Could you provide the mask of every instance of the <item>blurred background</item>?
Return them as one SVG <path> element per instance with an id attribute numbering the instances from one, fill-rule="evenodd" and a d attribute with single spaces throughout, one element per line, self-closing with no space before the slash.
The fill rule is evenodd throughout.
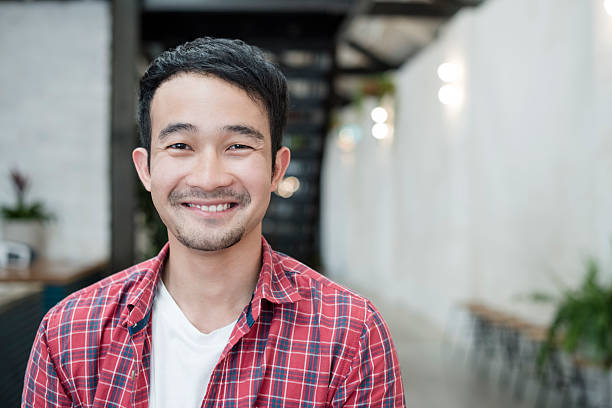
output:
<path id="1" fill-rule="evenodd" d="M 167 238 L 146 193 L 139 184 L 129 156 L 137 143 L 135 112 L 138 80 L 151 60 L 164 50 L 200 36 L 239 38 L 262 48 L 290 80 L 291 109 L 283 143 L 292 149 L 292 162 L 272 201 L 264 222 L 264 235 L 277 250 L 287 253 L 373 300 L 389 323 L 402 366 L 408 406 L 435 407 L 611 406 L 612 308 L 612 0 L 210 0 L 0 1 L 0 225 L 0 406 L 18 407 L 25 366 L 36 329 L 45 311 L 71 292 L 155 254 Z"/>

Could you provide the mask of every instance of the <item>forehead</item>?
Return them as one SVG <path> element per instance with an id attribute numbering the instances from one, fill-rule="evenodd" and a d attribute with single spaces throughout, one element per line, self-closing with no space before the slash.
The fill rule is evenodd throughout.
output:
<path id="1" fill-rule="evenodd" d="M 233 84 L 212 75 L 206 75 L 195 73 L 182 73 L 172 77 L 161 84 L 156 91 L 151 102 L 150 114 L 151 118 L 152 139 L 156 139 L 160 130 L 172 123 L 190 123 L 205 130 L 210 130 L 240 123 L 254 127 L 270 141 L 270 127 L 266 108 L 260 100 L 251 97 L 244 90 Z"/>

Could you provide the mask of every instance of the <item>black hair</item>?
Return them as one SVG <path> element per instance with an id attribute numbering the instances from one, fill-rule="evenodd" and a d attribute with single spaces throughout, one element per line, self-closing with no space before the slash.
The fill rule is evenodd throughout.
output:
<path id="1" fill-rule="evenodd" d="M 237 86 L 243 90 L 252 98 L 263 103 L 267 111 L 270 129 L 272 150 L 272 169 L 274 170 L 276 153 L 281 146 L 283 133 L 287 118 L 288 95 L 286 78 L 277 67 L 266 59 L 261 49 L 247 44 L 240 40 L 222 39 L 207 37 L 202 37 L 164 52 L 154 59 L 147 69 L 140 81 L 140 90 L 138 104 L 138 119 L 141 146 L 146 148 L 150 159 L 151 147 L 151 127 L 150 106 L 156 90 L 164 82 L 181 73 L 196 73 L 214 76 Z"/>

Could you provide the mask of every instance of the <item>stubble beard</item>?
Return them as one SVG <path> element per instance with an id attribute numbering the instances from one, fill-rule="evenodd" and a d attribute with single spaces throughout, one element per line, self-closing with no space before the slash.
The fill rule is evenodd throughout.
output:
<path id="1" fill-rule="evenodd" d="M 228 228 L 228 230 L 216 231 L 213 224 L 218 223 L 218 220 L 208 220 L 203 223 L 211 223 L 211 228 L 206 232 L 207 226 L 197 225 L 192 225 L 191 229 L 187 224 L 188 220 L 183 220 L 175 225 L 174 235 L 179 242 L 188 248 L 203 251 L 218 251 L 229 248 L 241 241 L 246 231 L 246 227 L 243 220 L 236 220 L 238 224 Z M 223 188 L 211 193 L 204 192 L 198 189 L 187 192 L 172 192 L 169 197 L 169 203 L 174 207 L 181 207 L 180 202 L 188 201 L 190 199 L 219 199 L 237 202 L 239 208 L 245 208 L 250 204 L 251 200 L 250 194 L 247 191 L 240 193 L 230 189 Z M 194 228 L 199 228 L 199 230 L 194 230 Z M 236 213 L 234 217 L 239 216 Z"/>
<path id="2" fill-rule="evenodd" d="M 184 228 L 178 227 L 175 235 L 178 241 L 188 248 L 203 251 L 219 251 L 230 247 L 238 243 L 244 235 L 245 231 L 244 225 L 240 225 L 232 228 L 229 231 L 223 232 L 218 236 L 205 236 L 194 233 L 187 233 Z"/>

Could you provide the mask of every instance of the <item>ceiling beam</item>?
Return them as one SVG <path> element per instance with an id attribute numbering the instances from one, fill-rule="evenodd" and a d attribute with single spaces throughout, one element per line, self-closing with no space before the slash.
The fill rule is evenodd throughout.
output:
<path id="1" fill-rule="evenodd" d="M 349 11 L 339 27 L 335 38 L 336 44 L 345 43 L 366 57 L 371 63 L 364 67 L 338 67 L 337 75 L 360 75 L 396 69 L 400 66 L 391 63 L 357 42 L 349 35 L 351 27 L 357 18 L 364 16 L 405 16 L 440 18 L 448 19 L 464 7 L 473 7 L 482 4 L 486 0 L 431 0 L 427 2 L 400 2 L 389 0 L 356 0 L 353 7 Z M 411 59 L 419 50 L 415 50 L 405 61 Z"/>
<path id="2" fill-rule="evenodd" d="M 393 1 L 375 1 L 368 12 L 368 15 L 375 16 L 392 16 L 415 17 L 426 17 L 447 18 L 452 16 L 459 10 L 460 6 L 452 6 L 440 5 L 436 3 L 408 3 Z"/>
<path id="3" fill-rule="evenodd" d="M 143 6 L 146 11 L 172 11 L 201 12 L 230 12 L 239 13 L 252 12 L 275 13 L 283 12 L 300 13 L 304 12 L 309 13 L 322 13 L 345 14 L 351 9 L 352 5 L 350 0 L 303 0 L 296 1 L 278 0 L 259 0 L 255 1 L 251 0 L 208 0 L 204 1 L 200 0 L 146 0 Z"/>
<path id="4" fill-rule="evenodd" d="M 349 31 L 350 27 L 355 19 L 362 15 L 366 14 L 371 9 L 372 5 L 372 0 L 357 0 L 354 5 L 352 9 L 348 12 L 346 16 L 338 28 L 335 40 L 336 44 L 337 44 L 345 40 L 348 36 Z"/>
<path id="5" fill-rule="evenodd" d="M 387 70 L 382 70 L 377 67 L 369 66 L 363 67 L 348 67 L 344 68 L 340 67 L 337 72 L 337 75 L 341 76 L 345 75 L 356 76 L 368 76 L 378 74 Z"/>
<path id="6" fill-rule="evenodd" d="M 451 9 L 455 8 L 457 9 L 465 7 L 474 7 L 479 5 L 486 0 L 433 0 L 433 4 L 439 7 L 444 8 Z"/>
<path id="7" fill-rule="evenodd" d="M 343 42 L 363 55 L 372 62 L 375 68 L 379 69 L 381 71 L 390 70 L 398 67 L 394 64 L 390 63 L 384 59 L 377 55 L 367 48 L 362 45 L 351 39 L 347 39 Z"/>
<path id="8" fill-rule="evenodd" d="M 344 17 L 336 14 L 314 13 L 230 13 L 159 11 L 143 11 L 142 16 L 142 25 L 141 38 L 143 43 L 162 42 L 162 49 L 172 47 L 198 36 L 206 35 L 225 38 L 238 38 L 258 46 L 266 48 L 285 48 L 318 49 L 328 47 L 330 40 L 335 34 Z M 311 24 L 314 20 L 318 24 Z"/>

